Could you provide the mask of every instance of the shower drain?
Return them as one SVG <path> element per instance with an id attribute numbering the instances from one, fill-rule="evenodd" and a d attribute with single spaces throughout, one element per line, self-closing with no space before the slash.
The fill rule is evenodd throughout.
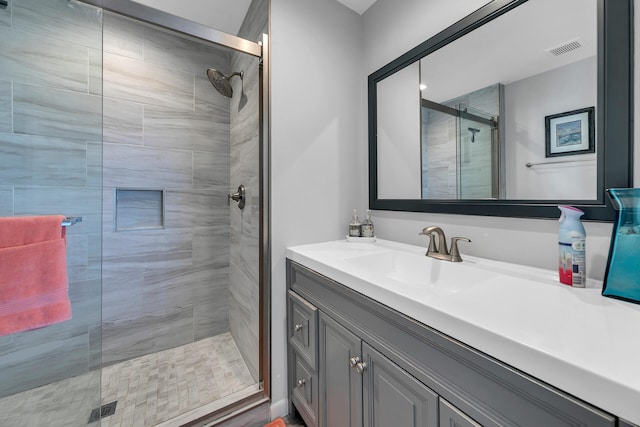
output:
<path id="1" fill-rule="evenodd" d="M 88 423 L 92 423 L 98 421 L 99 419 L 107 417 L 114 414 L 116 409 L 117 401 L 114 401 L 107 404 L 103 405 L 99 408 L 92 409 Z"/>

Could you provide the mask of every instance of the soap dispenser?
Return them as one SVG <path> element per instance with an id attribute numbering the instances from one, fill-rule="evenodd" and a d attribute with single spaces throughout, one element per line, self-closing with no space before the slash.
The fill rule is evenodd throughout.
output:
<path id="1" fill-rule="evenodd" d="M 586 247 L 585 243 L 586 239 L 586 233 L 580 219 L 584 212 L 572 206 L 557 206 L 561 211 L 559 233 L 558 237 L 559 251 L 559 279 L 561 283 L 575 287 L 585 287 L 586 283 Z"/>
<path id="2" fill-rule="evenodd" d="M 374 236 L 374 227 L 373 223 L 370 218 L 370 210 L 367 210 L 367 212 L 366 219 L 362 222 L 361 227 L 361 233 L 362 237 L 369 238 L 373 238 Z"/>
<path id="3" fill-rule="evenodd" d="M 360 237 L 361 235 L 361 224 L 358 219 L 357 211 L 355 208 L 353 211 L 353 216 L 351 221 L 349 225 L 349 237 Z"/>

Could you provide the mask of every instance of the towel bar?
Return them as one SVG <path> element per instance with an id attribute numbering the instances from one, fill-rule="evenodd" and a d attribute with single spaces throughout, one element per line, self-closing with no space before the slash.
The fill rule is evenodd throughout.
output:
<path id="1" fill-rule="evenodd" d="M 62 222 L 62 226 L 65 227 L 71 226 L 79 222 L 82 222 L 83 218 L 81 217 L 66 217 Z"/>

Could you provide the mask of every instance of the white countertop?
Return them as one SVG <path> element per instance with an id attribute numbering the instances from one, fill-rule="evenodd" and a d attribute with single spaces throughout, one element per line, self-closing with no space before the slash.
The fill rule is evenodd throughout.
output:
<path id="1" fill-rule="evenodd" d="M 601 296 L 601 282 L 589 281 L 586 288 L 574 288 L 558 283 L 557 272 L 463 255 L 463 263 L 452 263 L 424 257 L 425 248 L 377 239 L 376 243 L 350 243 L 344 240 L 291 247 L 287 249 L 287 257 L 485 353 L 619 417 L 640 425 L 640 305 Z M 392 252 L 402 255 L 403 264 L 388 256 Z M 418 262 L 420 271 L 408 272 Z"/>

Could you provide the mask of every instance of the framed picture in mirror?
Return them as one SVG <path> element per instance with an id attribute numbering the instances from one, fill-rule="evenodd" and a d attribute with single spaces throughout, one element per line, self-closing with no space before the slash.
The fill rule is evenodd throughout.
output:
<path id="1" fill-rule="evenodd" d="M 591 153 L 595 153 L 595 125 L 594 118 L 595 106 L 548 116 L 545 117 L 545 133 L 546 137 L 545 152 L 545 157 L 551 157 Z"/>

